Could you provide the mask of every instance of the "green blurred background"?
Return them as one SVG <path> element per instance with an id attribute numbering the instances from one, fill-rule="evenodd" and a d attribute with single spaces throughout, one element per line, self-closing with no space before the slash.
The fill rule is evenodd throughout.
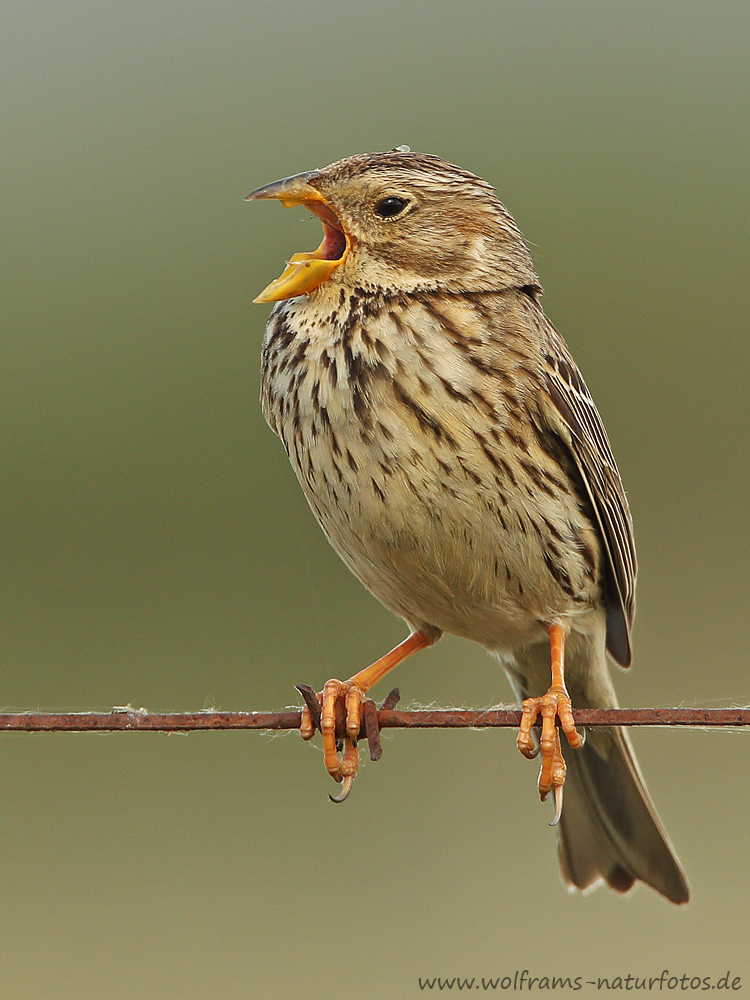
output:
<path id="1" fill-rule="evenodd" d="M 6 0 L 0 19 L 3 200 L 0 380 L 2 705 L 13 708 L 101 708 L 128 703 L 153 709 L 275 709 L 298 701 L 292 684 L 348 675 L 403 638 L 405 628 L 364 591 L 328 547 L 258 406 L 258 353 L 268 307 L 250 303 L 292 252 L 316 246 L 320 224 L 301 213 L 241 201 L 256 185 L 351 154 L 405 144 L 452 159 L 493 182 L 530 242 L 546 293 L 546 310 L 567 338 L 602 411 L 632 501 L 641 566 L 634 670 L 615 678 L 623 705 L 720 705 L 750 702 L 746 635 L 750 598 L 748 513 L 748 128 L 750 9 L 746 3 L 444 2 L 317 3 L 204 0 L 103 4 L 89 0 Z M 678 911 L 643 887 L 625 899 L 601 889 L 587 897 L 568 896 L 559 882 L 549 810 L 535 800 L 536 767 L 519 758 L 511 732 L 391 733 L 380 764 L 366 765 L 346 806 L 331 806 L 320 751 L 295 737 L 246 733 L 5 736 L 0 739 L 0 977 L 3 997 L 34 998 L 415 997 L 418 976 L 499 975 L 528 967 L 534 975 L 741 975 L 748 986 L 747 736 L 725 733 L 642 731 L 634 739 L 647 780 L 691 879 L 695 901 Z M 505 679 L 482 649 L 449 638 L 396 673 L 406 702 L 483 706 L 510 698 Z"/>

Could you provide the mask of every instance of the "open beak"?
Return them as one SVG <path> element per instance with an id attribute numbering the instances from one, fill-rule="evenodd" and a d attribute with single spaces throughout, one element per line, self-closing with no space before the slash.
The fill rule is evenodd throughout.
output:
<path id="1" fill-rule="evenodd" d="M 282 179 L 257 189 L 247 196 L 245 200 L 278 199 L 286 209 L 302 205 L 319 218 L 323 224 L 324 238 L 320 245 L 313 253 L 295 253 L 289 260 L 283 273 L 273 281 L 253 300 L 257 303 L 274 302 L 309 293 L 329 278 L 332 273 L 346 258 L 351 246 L 351 241 L 330 205 L 320 192 L 308 182 L 320 175 L 316 170 Z"/>

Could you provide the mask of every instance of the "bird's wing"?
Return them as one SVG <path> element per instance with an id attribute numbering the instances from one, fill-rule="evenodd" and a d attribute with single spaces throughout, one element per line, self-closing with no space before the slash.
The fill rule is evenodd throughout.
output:
<path id="1" fill-rule="evenodd" d="M 550 323 L 548 327 L 549 347 L 545 355 L 546 388 L 553 405 L 550 417 L 554 429 L 566 444 L 581 475 L 596 515 L 607 558 L 608 569 L 607 608 L 607 648 L 616 661 L 623 666 L 629 666 L 631 661 L 630 633 L 635 609 L 635 587 L 637 568 L 632 521 L 620 475 L 600 416 L 586 385 L 562 338 Z"/>

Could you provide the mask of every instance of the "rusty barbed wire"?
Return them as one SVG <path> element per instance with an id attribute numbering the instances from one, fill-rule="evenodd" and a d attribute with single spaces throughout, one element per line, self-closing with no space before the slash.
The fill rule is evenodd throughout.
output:
<path id="1" fill-rule="evenodd" d="M 179 732 L 207 730 L 292 730 L 300 727 L 300 709 L 271 712 L 220 711 L 209 709 L 193 712 L 156 712 L 124 706 L 104 712 L 47 712 L 37 711 L 0 713 L 0 731 L 51 732 L 138 731 Z M 658 727 L 737 728 L 750 727 L 750 708 L 700 708 L 574 709 L 573 714 L 576 723 L 583 726 Z M 395 709 L 399 689 L 394 689 L 379 709 L 369 709 L 362 716 L 369 716 L 371 729 L 377 720 L 377 729 L 476 728 L 512 728 L 520 726 L 521 709 L 490 708 L 484 709 Z M 299 685 L 307 701 L 313 690 Z M 364 718 L 361 737 L 367 735 Z"/>
<path id="2" fill-rule="evenodd" d="M 105 732 L 120 731 L 185 732 L 205 730 L 292 730 L 300 728 L 301 710 L 294 709 L 278 712 L 226 712 L 209 709 L 193 712 L 157 713 L 128 705 L 105 712 L 40 712 L 0 713 L 0 731 L 49 732 Z M 520 725 L 522 712 L 518 709 L 495 708 L 477 709 L 395 709 L 400 697 L 399 689 L 395 688 L 387 695 L 379 709 L 370 698 L 363 701 L 360 739 L 366 740 L 371 761 L 382 757 L 381 729 L 449 729 L 516 728 Z M 574 720 L 580 727 L 629 726 L 715 728 L 737 729 L 750 726 L 750 708 L 642 708 L 638 709 L 573 709 Z M 297 685 L 298 689 L 310 711 L 315 728 L 320 729 L 320 705 L 315 691 L 307 685 Z M 338 742 L 347 734 L 343 699 L 336 703 L 336 733 Z"/>
<path id="3" fill-rule="evenodd" d="M 294 730 L 300 727 L 301 710 L 288 710 L 280 712 L 224 712 L 211 709 L 194 712 L 157 713 L 128 705 L 105 712 L 42 712 L 0 713 L 0 731 L 49 732 L 103 732 L 122 731 L 185 732 L 205 730 Z M 369 698 L 363 702 L 360 738 L 367 741 L 370 759 L 377 760 L 383 755 L 379 732 L 386 728 L 413 729 L 518 728 L 522 712 L 518 709 L 493 708 L 483 709 L 430 709 L 396 710 L 401 693 L 395 688 L 387 695 L 379 709 Z M 576 724 L 582 726 L 631 726 L 717 728 L 735 728 L 750 727 L 750 708 L 643 708 L 639 709 L 573 709 Z M 320 729 L 320 708 L 316 693 L 307 685 L 298 685 L 298 689 L 311 712 L 316 728 Z M 336 733 L 340 740 L 346 733 L 343 703 L 337 703 Z"/>

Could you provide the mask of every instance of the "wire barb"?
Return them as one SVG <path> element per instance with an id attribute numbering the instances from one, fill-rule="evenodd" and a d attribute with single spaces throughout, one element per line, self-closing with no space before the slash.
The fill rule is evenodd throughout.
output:
<path id="1" fill-rule="evenodd" d="M 309 685 L 300 684 L 295 686 L 302 696 L 305 703 L 311 714 L 314 727 L 320 731 L 321 707 L 318 698 L 314 690 Z"/>

